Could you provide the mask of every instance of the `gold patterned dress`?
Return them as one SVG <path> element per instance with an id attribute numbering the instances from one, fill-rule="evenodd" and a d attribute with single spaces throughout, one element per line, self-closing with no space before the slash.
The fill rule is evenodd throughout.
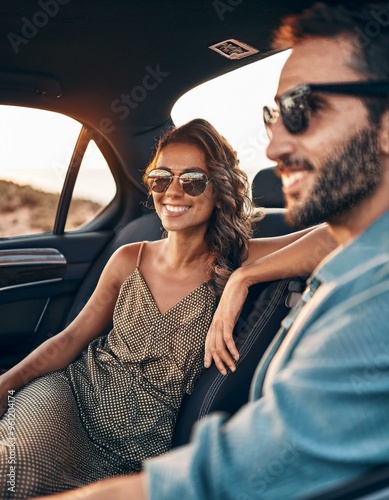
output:
<path id="1" fill-rule="evenodd" d="M 98 337 L 67 369 L 45 375 L 31 382 L 16 393 L 13 418 L 16 441 L 16 466 L 13 489 L 7 481 L 9 450 L 7 439 L 7 414 L 0 421 L 0 498 L 5 499 L 18 499 L 70 489 L 110 476 L 138 471 L 144 459 L 166 452 L 170 447 L 177 414 L 184 394 L 191 392 L 202 370 L 205 339 L 214 311 L 216 302 L 205 282 L 165 313 L 160 312 L 147 285 L 138 268 L 138 266 L 122 285 L 114 312 L 113 329 L 106 337 Z"/>

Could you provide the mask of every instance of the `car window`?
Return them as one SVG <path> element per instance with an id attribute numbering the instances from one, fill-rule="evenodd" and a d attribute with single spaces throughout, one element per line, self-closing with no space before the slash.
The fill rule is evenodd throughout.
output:
<path id="1" fill-rule="evenodd" d="M 116 193 L 116 185 L 106 160 L 95 142 L 96 141 L 90 140 L 82 160 L 80 168 L 75 185 L 67 219 L 65 227 L 65 231 L 76 229 L 93 219 L 113 198 Z"/>
<path id="2" fill-rule="evenodd" d="M 64 184 L 70 161 L 82 127 L 81 123 L 65 115 L 36 109 L 1 105 L 0 110 L 0 237 L 18 236 L 53 231 L 54 224 L 60 197 Z M 72 201 L 66 221 L 65 230 L 77 229 L 90 220 L 113 199 L 116 191 L 115 183 L 106 160 L 94 142 L 90 141 L 82 160 L 81 165 L 74 188 Z"/>
<path id="3" fill-rule="evenodd" d="M 194 118 L 204 118 L 214 125 L 217 130 L 224 135 L 237 152 L 241 168 L 245 170 L 251 181 L 258 171 L 273 164 L 266 156 L 266 148 L 268 144 L 268 138 L 262 121 L 262 110 L 264 105 L 274 105 L 274 98 L 281 69 L 291 51 L 285 51 L 247 65 L 204 83 L 192 89 L 181 97 L 175 104 L 171 113 L 173 122 L 178 126 Z"/>

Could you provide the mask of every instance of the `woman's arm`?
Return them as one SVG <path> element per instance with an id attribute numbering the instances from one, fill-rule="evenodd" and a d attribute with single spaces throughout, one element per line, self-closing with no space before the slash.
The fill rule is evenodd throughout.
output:
<path id="1" fill-rule="evenodd" d="M 88 302 L 72 323 L 61 332 L 43 343 L 32 352 L 24 359 L 0 377 L 0 416 L 5 411 L 7 404 L 8 391 L 15 391 L 30 381 L 44 374 L 64 368 L 77 358 L 83 349 L 109 325 L 112 318 L 115 305 L 121 285 L 128 274 L 135 266 L 137 251 L 138 244 L 121 248 L 111 257 L 103 271 L 95 290 Z"/>
<path id="2" fill-rule="evenodd" d="M 72 490 L 47 496 L 36 497 L 36 500 L 104 500 L 108 499 L 123 500 L 146 500 L 149 498 L 147 490 L 147 481 L 145 473 L 141 472 L 135 474 L 118 476 L 101 480 L 95 483 Z"/>
<path id="3" fill-rule="evenodd" d="M 317 235 L 317 230 L 319 230 L 319 234 L 328 235 L 327 224 L 321 224 L 323 225 L 316 226 L 302 230 L 293 232 L 289 234 L 273 237 L 251 239 L 249 247 L 249 254 L 247 260 L 242 264 L 246 266 L 251 263 L 288 246 L 312 232 L 316 232 L 316 235 L 313 241 L 316 241 Z"/>
<path id="4" fill-rule="evenodd" d="M 205 350 L 204 366 L 209 367 L 213 359 L 217 367 L 222 374 L 227 374 L 225 364 L 231 371 L 235 371 L 235 362 L 240 358 L 232 336 L 234 327 L 241 311 L 250 286 L 256 283 L 282 279 L 289 277 L 306 276 L 310 275 L 320 261 L 336 248 L 337 244 L 329 232 L 326 225 L 322 225 L 310 230 L 294 234 L 295 238 L 291 236 L 251 240 L 249 256 L 245 263 L 231 274 L 222 295 L 206 339 Z"/>

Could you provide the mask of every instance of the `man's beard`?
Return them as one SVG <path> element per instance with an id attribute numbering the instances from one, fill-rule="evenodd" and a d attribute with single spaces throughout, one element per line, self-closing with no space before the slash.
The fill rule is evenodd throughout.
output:
<path id="1" fill-rule="evenodd" d="M 380 183 L 382 169 L 377 139 L 378 133 L 372 126 L 354 135 L 346 144 L 344 148 L 336 150 L 331 154 L 318 173 L 313 187 L 301 201 L 292 202 L 286 214 L 286 219 L 289 224 L 298 227 L 307 227 L 321 223 L 334 221 L 340 216 L 348 211 L 375 191 Z M 302 162 L 309 167 L 310 162 Z M 314 172 L 312 167 L 308 169 Z"/>

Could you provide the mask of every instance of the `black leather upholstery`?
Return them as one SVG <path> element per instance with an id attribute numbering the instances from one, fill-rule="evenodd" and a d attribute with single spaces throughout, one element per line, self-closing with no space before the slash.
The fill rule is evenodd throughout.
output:
<path id="1" fill-rule="evenodd" d="M 248 401 L 250 385 L 255 370 L 262 356 L 278 330 L 283 319 L 288 313 L 292 304 L 300 294 L 305 284 L 304 279 L 289 279 L 259 284 L 250 287 L 249 295 L 234 332 L 234 337 L 240 353 L 240 359 L 235 373 L 230 372 L 223 377 L 214 365 L 203 372 L 192 394 L 185 396 L 177 421 L 173 438 L 173 447 L 179 446 L 188 442 L 195 422 L 211 412 L 220 411 L 233 415 L 240 407 Z M 257 206 L 264 207 L 265 218 L 253 225 L 253 237 L 267 237 L 283 235 L 297 230 L 286 224 L 284 217 L 285 211 L 280 179 L 274 175 L 274 168 L 261 170 L 255 177 L 252 187 L 252 196 Z"/>
<path id="2" fill-rule="evenodd" d="M 254 178 L 252 184 L 252 195 L 254 203 L 259 207 L 276 208 L 285 208 L 285 203 L 282 191 L 282 187 L 280 178 L 274 174 L 274 167 L 268 167 L 259 171 Z"/>
<path id="3" fill-rule="evenodd" d="M 221 375 L 214 364 L 203 372 L 192 394 L 185 396 L 176 425 L 173 440 L 173 447 L 188 443 L 194 423 L 209 413 L 216 411 L 221 411 L 232 415 L 244 404 L 248 401 L 250 385 L 256 368 L 262 356 L 278 330 L 283 319 L 288 313 L 292 304 L 300 294 L 304 285 L 304 281 L 300 279 L 286 279 L 284 280 L 258 284 L 251 287 L 243 310 L 234 331 L 234 338 L 240 354 L 236 372 L 228 372 L 226 376 Z"/>
<path id="4" fill-rule="evenodd" d="M 274 167 L 268 167 L 259 171 L 254 178 L 252 184 L 252 199 L 256 206 L 262 208 L 265 215 L 264 219 L 254 224 L 253 229 L 253 238 L 259 238 L 277 236 L 288 234 L 298 229 L 286 223 L 285 218 L 284 197 L 282 191 L 282 186 L 280 178 L 275 175 L 274 171 Z"/>
<path id="5" fill-rule="evenodd" d="M 264 215 L 265 215 L 263 219 L 253 224 L 253 238 L 262 238 L 275 236 L 279 236 L 291 233 L 296 231 L 296 228 L 286 223 L 285 219 L 285 215 L 286 209 L 282 208 L 263 208 Z"/>
<path id="6" fill-rule="evenodd" d="M 384 500 L 389 498 L 389 465 L 385 464 L 369 471 L 353 479 L 342 484 L 327 488 L 323 491 L 309 494 L 300 500 Z"/>
<path id="7" fill-rule="evenodd" d="M 248 399 L 250 383 L 258 362 L 279 328 L 281 321 L 289 311 L 289 296 L 300 292 L 303 281 L 298 279 L 278 281 L 251 286 L 248 298 L 234 332 L 235 338 L 240 355 L 236 373 L 229 373 L 224 378 L 213 365 L 202 374 L 192 394 L 185 397 L 178 418 L 173 439 L 173 446 L 178 446 L 188 441 L 194 423 L 208 413 L 214 411 L 223 411 L 233 415 Z M 76 297 L 67 319 L 67 324 L 76 316 L 93 292 L 101 272 L 109 258 L 115 250 L 124 244 L 145 240 L 152 241 L 160 238 L 162 233 L 160 219 L 153 213 L 141 217 L 131 222 L 118 232 L 116 236 L 104 250 L 90 270 Z M 264 219 L 256 224 L 254 231 L 255 236 L 264 237 L 281 235 L 295 230 L 285 224 L 284 217 L 284 209 L 276 206 L 265 209 L 266 215 Z M 260 182 L 262 187 L 269 196 L 261 197 L 261 201 L 277 200 L 282 194 L 280 190 L 276 196 L 275 191 L 280 188 L 277 178 L 271 173 L 260 173 L 253 189 L 258 193 L 258 179 L 267 178 L 267 184 Z M 270 181 L 275 182 L 276 186 L 269 185 Z"/>

